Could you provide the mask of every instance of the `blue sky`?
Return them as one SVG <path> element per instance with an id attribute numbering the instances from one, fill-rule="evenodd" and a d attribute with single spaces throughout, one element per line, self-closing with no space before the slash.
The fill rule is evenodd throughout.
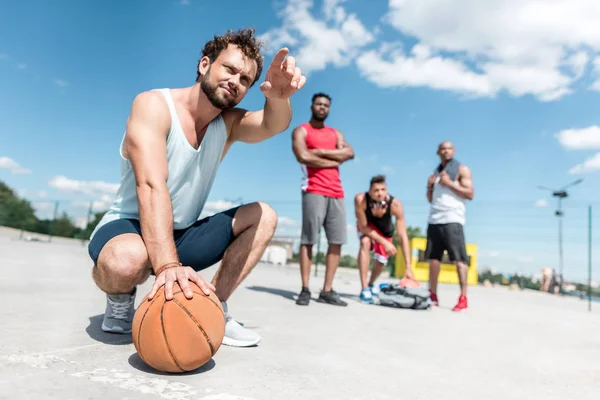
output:
<path id="1" fill-rule="evenodd" d="M 160 87 L 180 87 L 194 84 L 196 61 L 204 42 L 228 29 L 254 26 L 267 43 L 266 63 L 280 46 L 288 46 L 308 76 L 307 85 L 291 99 L 294 110 L 292 128 L 271 140 L 255 145 L 235 144 L 222 164 L 206 212 L 215 212 L 236 199 L 268 201 L 280 214 L 279 234 L 299 235 L 301 170 L 291 151 L 291 129 L 308 119 L 311 94 L 321 90 L 330 94 L 333 100 L 328 124 L 341 130 L 355 150 L 356 159 L 341 166 L 348 215 L 349 241 L 343 252 L 357 253 L 352 196 L 366 188 L 371 175 L 386 173 L 390 192 L 404 201 L 408 224 L 426 228 L 428 205 L 424 192 L 426 179 L 438 162 L 435 152 L 440 140 L 454 141 L 457 159 L 471 167 L 477 197 L 468 207 L 466 239 L 479 245 L 480 263 L 499 271 L 536 273 L 544 266 L 557 267 L 557 225 L 554 199 L 536 185 L 559 187 L 581 177 L 585 180 L 573 188 L 565 204 L 565 278 L 583 280 L 587 270 L 587 205 L 592 204 L 600 216 L 599 174 L 600 166 L 600 30 L 597 26 L 600 8 L 582 0 L 557 0 L 550 6 L 541 0 L 500 0 L 493 6 L 458 0 L 450 6 L 443 0 L 400 0 L 368 2 L 353 0 L 263 0 L 227 3 L 198 1 L 60 2 L 60 7 L 46 2 L 25 0 L 0 6 L 0 178 L 33 202 L 41 217 L 51 214 L 53 201 L 60 200 L 60 207 L 76 219 L 85 217 L 90 200 L 99 208 L 111 200 L 119 179 L 118 148 L 132 99 L 138 92 Z M 257 85 L 240 105 L 253 110 L 262 106 L 264 99 Z M 594 239 L 597 255 L 600 241 Z M 594 276 L 600 276 L 597 262 Z"/>

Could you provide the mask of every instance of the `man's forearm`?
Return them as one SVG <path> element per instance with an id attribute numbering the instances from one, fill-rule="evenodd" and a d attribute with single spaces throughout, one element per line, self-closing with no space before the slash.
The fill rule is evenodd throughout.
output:
<path id="1" fill-rule="evenodd" d="M 398 237 L 399 243 L 402 250 L 405 262 L 406 268 L 408 270 L 412 269 L 410 253 L 410 250 L 408 236 L 405 234 L 399 234 Z"/>
<path id="2" fill-rule="evenodd" d="M 265 102 L 263 118 L 263 123 L 266 128 L 274 134 L 280 133 L 286 130 L 289 126 L 292 116 L 292 107 L 289 99 L 273 99 L 267 98 Z"/>
<path id="3" fill-rule="evenodd" d="M 354 154 L 351 148 L 346 147 L 339 149 L 318 149 L 318 156 L 326 158 L 342 163 L 353 158 L 354 158 Z"/>
<path id="4" fill-rule="evenodd" d="M 303 164 L 310 167 L 323 168 L 336 168 L 341 164 L 337 161 L 332 160 L 322 157 L 318 156 L 310 151 L 308 151 L 303 155 L 299 161 Z"/>
<path id="5" fill-rule="evenodd" d="M 151 267 L 155 271 L 165 264 L 179 261 L 177 252 L 173 237 L 173 219 L 171 199 L 165 183 L 164 187 L 152 187 L 149 185 L 140 185 L 137 189 L 141 230 L 144 243 L 146 247 Z"/>

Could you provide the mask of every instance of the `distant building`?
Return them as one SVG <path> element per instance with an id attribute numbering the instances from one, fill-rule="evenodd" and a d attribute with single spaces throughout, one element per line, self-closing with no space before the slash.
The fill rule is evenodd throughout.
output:
<path id="1" fill-rule="evenodd" d="M 262 262 L 281 265 L 286 265 L 288 260 L 290 260 L 293 256 L 293 243 L 295 239 L 291 237 L 275 236 L 271 240 L 264 252 L 261 258 Z"/>

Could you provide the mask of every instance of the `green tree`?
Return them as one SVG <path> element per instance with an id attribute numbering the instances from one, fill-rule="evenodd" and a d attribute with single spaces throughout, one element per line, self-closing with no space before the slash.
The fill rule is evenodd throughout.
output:
<path id="1" fill-rule="evenodd" d="M 53 224 L 52 231 L 53 236 L 67 237 L 75 237 L 80 230 L 80 229 L 75 226 L 67 214 L 64 211 L 61 216 L 56 219 Z"/>
<path id="2" fill-rule="evenodd" d="M 35 227 L 37 220 L 35 215 L 35 211 L 31 205 L 27 200 L 20 199 L 14 191 L 3 182 L 0 182 L 0 225 L 20 229 L 30 230 Z"/>

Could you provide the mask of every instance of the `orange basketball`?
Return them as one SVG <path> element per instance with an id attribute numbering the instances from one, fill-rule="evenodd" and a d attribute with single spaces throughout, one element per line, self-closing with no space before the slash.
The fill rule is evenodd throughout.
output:
<path id="1" fill-rule="evenodd" d="M 194 293 L 192 299 L 187 299 L 176 281 L 173 285 L 173 299 L 165 300 L 164 285 L 157 291 L 153 299 L 149 301 L 146 295 L 135 312 L 132 327 L 132 337 L 134 345 L 141 359 L 150 366 L 159 371 L 164 372 L 180 373 L 194 370 L 207 363 L 220 347 L 225 333 L 225 318 L 223 309 L 219 300 L 215 294 L 211 292 L 209 296 L 205 295 L 197 285 L 190 281 L 189 283 Z"/>

